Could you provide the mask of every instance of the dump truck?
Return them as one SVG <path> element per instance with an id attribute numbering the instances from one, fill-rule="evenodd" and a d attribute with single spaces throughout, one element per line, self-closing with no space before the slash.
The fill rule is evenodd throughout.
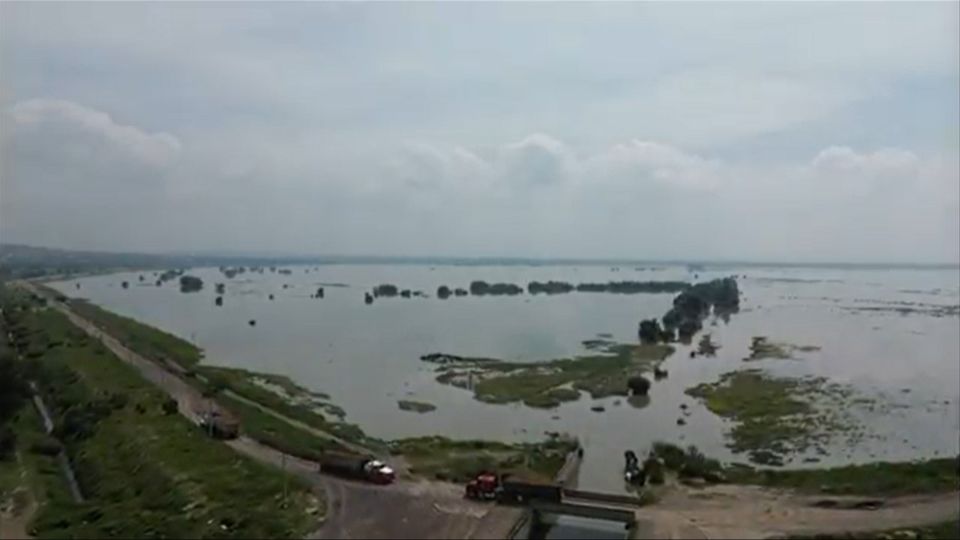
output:
<path id="1" fill-rule="evenodd" d="M 496 474 L 488 473 L 483 473 L 478 475 L 466 485 L 466 497 L 470 499 L 479 500 L 492 500 L 496 499 L 499 486 L 499 479 Z"/>
<path id="2" fill-rule="evenodd" d="M 499 476 L 493 473 L 486 472 L 478 475 L 467 484 L 465 494 L 467 498 L 478 500 L 495 500 L 499 503 L 508 504 L 522 504 L 534 500 L 560 503 L 562 498 L 562 487 L 558 484 L 523 478 L 507 474 Z"/>
<path id="3" fill-rule="evenodd" d="M 357 454 L 327 452 L 322 455 L 319 461 L 319 471 L 326 474 L 369 481 L 378 484 L 390 484 L 396 479 L 395 471 L 383 462 L 371 457 Z"/>
<path id="4" fill-rule="evenodd" d="M 202 412 L 199 417 L 198 423 L 201 428 L 212 437 L 222 439 L 233 439 L 239 436 L 239 421 L 230 413 L 222 409 L 218 408 Z"/>

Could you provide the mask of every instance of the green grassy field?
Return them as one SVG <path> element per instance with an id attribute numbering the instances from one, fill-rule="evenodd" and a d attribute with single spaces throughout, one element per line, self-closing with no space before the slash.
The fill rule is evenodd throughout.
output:
<path id="1" fill-rule="evenodd" d="M 21 408 L 12 424 L 17 435 L 16 458 L 0 462 L 0 501 L 12 501 L 16 513 L 24 511 L 31 500 L 36 504 L 36 515 L 48 515 L 61 509 L 75 506 L 71 493 L 56 457 L 37 451 L 38 443 L 48 440 L 42 429 L 41 419 L 32 404 L 28 403 Z"/>
<path id="2" fill-rule="evenodd" d="M 191 369 L 202 360 L 202 351 L 190 343 L 173 335 L 103 309 L 85 300 L 69 300 L 70 308 L 79 315 L 91 321 L 118 339 L 127 346 L 142 355 L 157 362 L 172 361 L 186 369 Z"/>
<path id="3" fill-rule="evenodd" d="M 47 457 L 30 452 L 26 465 L 32 472 L 42 504 L 33 524 L 39 537 L 61 538 L 118 537 L 302 537 L 317 526 L 317 517 L 323 513 L 323 503 L 297 479 L 240 455 L 221 443 L 211 439 L 182 417 L 162 411 L 166 396 L 143 380 L 134 369 L 116 358 L 103 347 L 79 333 L 63 316 L 47 308 L 18 313 L 17 329 L 33 347 L 47 347 L 34 361 L 33 372 L 54 416 L 57 436 L 64 442 L 87 502 L 77 505 L 57 485 L 57 471 Z M 25 430 L 24 444 L 29 444 L 31 434 Z M 283 498 L 285 484 L 289 489 L 287 498 Z"/>
<path id="4" fill-rule="evenodd" d="M 655 442 L 652 450 L 663 460 L 666 468 L 683 476 L 696 476 L 715 482 L 761 485 L 776 488 L 787 489 L 808 494 L 855 495 L 880 497 L 919 494 L 946 493 L 960 489 L 960 457 L 923 460 L 911 462 L 883 462 L 837 467 L 784 470 L 758 469 L 741 465 L 723 465 L 717 460 L 708 458 L 693 446 L 683 448 L 671 443 Z"/>
<path id="5" fill-rule="evenodd" d="M 383 446 L 383 442 L 367 436 L 358 426 L 342 421 L 343 410 L 329 402 L 329 397 L 324 394 L 310 391 L 297 385 L 284 376 L 258 373 L 240 369 L 208 366 L 198 366 L 195 371 L 200 376 L 206 378 L 208 388 L 227 398 L 221 391 L 228 389 L 240 396 L 260 404 L 284 416 L 298 421 L 309 426 L 335 435 L 347 441 L 368 447 L 378 448 Z M 258 379 L 282 390 L 282 394 L 257 383 Z M 283 422 L 272 417 L 269 422 Z M 246 425 L 246 420 L 241 414 L 241 421 Z"/>
<path id="6" fill-rule="evenodd" d="M 883 462 L 828 468 L 789 470 L 761 470 L 739 467 L 730 467 L 726 470 L 728 482 L 758 484 L 773 487 L 791 489 L 807 493 L 820 493 L 840 495 L 891 496 L 899 495 L 948 492 L 960 489 L 960 475 L 958 471 L 958 458 L 944 458 L 907 462 Z"/>
<path id="7" fill-rule="evenodd" d="M 325 450 L 344 450 L 340 445 L 328 438 L 324 438 L 310 433 L 280 420 L 247 403 L 221 395 L 216 399 L 220 404 L 226 407 L 240 419 L 243 434 L 266 445 L 286 453 L 309 460 L 317 461 Z"/>

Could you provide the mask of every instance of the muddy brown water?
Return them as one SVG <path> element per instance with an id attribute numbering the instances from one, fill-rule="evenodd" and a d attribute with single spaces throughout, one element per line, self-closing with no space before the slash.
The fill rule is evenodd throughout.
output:
<path id="1" fill-rule="evenodd" d="M 181 293 L 175 281 L 154 287 L 151 272 L 140 285 L 137 272 L 88 277 L 51 284 L 68 295 L 81 295 L 104 307 L 174 333 L 204 348 L 207 363 L 284 374 L 305 387 L 329 393 L 351 420 L 376 437 L 391 438 L 436 434 L 454 437 L 517 440 L 539 439 L 545 431 L 565 431 L 579 436 L 585 448 L 580 488 L 622 492 L 622 454 L 628 448 L 644 453 L 654 440 L 698 445 L 705 453 L 729 461 L 747 461 L 725 447 L 729 425 L 682 392 L 687 388 L 731 370 L 757 367 L 781 374 L 826 376 L 894 407 L 853 411 L 867 436 L 851 445 L 841 439 L 827 446 L 827 455 L 795 455 L 788 466 L 811 466 L 803 460 L 816 456 L 819 466 L 878 460 L 900 460 L 958 454 L 960 443 L 960 318 L 941 309 L 960 304 L 960 270 L 944 269 L 749 267 L 710 267 L 695 273 L 682 266 L 649 267 L 569 266 L 314 265 L 290 267 L 292 274 L 246 272 L 228 280 L 215 268 L 189 270 L 206 284 L 200 293 Z M 715 358 L 690 358 L 684 345 L 664 365 L 670 376 L 653 384 L 649 402 L 636 407 L 623 398 L 591 399 L 587 396 L 553 410 L 478 403 L 468 392 L 435 383 L 432 365 L 419 361 L 420 354 L 439 352 L 533 362 L 585 353 L 581 341 L 609 333 L 618 341 L 635 341 L 639 319 L 664 315 L 675 294 L 573 293 L 553 296 L 455 297 L 440 301 L 435 295 L 438 285 L 466 288 L 473 279 L 526 285 L 529 281 L 704 280 L 737 274 L 743 297 L 740 313 L 704 326 L 721 348 Z M 820 346 L 819 351 L 796 354 L 797 359 L 743 363 L 753 335 L 793 344 Z M 429 298 L 391 298 L 364 305 L 364 292 L 380 282 L 426 292 Z M 401 398 L 434 403 L 438 410 L 422 415 L 397 409 Z M 216 282 L 227 283 L 222 308 L 214 305 Z M 346 287 L 325 287 L 325 298 L 310 298 L 320 283 L 339 283 Z M 685 426 L 677 426 L 681 403 L 690 407 Z M 123 280 L 138 284 L 122 289 Z M 605 412 L 590 410 L 600 403 Z"/>

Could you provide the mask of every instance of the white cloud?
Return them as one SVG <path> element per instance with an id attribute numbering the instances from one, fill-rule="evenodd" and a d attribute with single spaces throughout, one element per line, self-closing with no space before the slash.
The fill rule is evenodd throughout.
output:
<path id="1" fill-rule="evenodd" d="M 53 152 L 64 151 L 73 153 L 79 158 L 93 156 L 96 160 L 103 151 L 123 154 L 148 166 L 165 167 L 174 164 L 180 154 L 181 144 L 177 138 L 167 133 L 148 133 L 136 127 L 117 123 L 106 113 L 65 100 L 43 99 L 32 99 L 14 104 L 9 113 L 15 130 L 32 133 L 41 133 L 52 142 L 58 141 L 65 134 L 75 134 L 70 143 L 71 147 L 51 148 Z"/>
<path id="2" fill-rule="evenodd" d="M 518 255 L 930 260 L 957 257 L 958 186 L 957 181 L 958 3 L 934 4 L 759 4 L 694 6 L 685 4 L 100 4 L 92 5 L 0 3 L 0 107 L 4 107 L 0 171 L 3 237 L 61 245 L 124 249 L 230 248 L 260 250 Z"/>
<path id="3" fill-rule="evenodd" d="M 498 168 L 507 181 L 514 184 L 518 183 L 529 186 L 542 186 L 562 182 L 566 180 L 572 157 L 568 148 L 559 140 L 541 133 L 534 133 L 517 142 L 509 144 L 502 148 L 498 156 Z"/>
<path id="4" fill-rule="evenodd" d="M 153 133 L 139 127 L 118 123 L 107 113 L 71 101 L 48 99 L 32 99 L 19 102 L 0 115 L 0 122 L 4 127 L 0 144 L 0 227 L 5 240 L 19 238 L 52 245 L 95 245 L 106 249 L 112 240 L 128 243 L 147 236 L 158 215 L 176 216 L 176 200 L 168 198 L 174 186 L 171 181 L 182 151 L 179 139 L 167 133 Z"/>
<path id="5" fill-rule="evenodd" d="M 833 172 L 875 175 L 883 176 L 887 175 L 908 174 L 918 166 L 919 158 L 912 152 L 903 149 L 891 148 L 881 149 L 871 153 L 858 153 L 849 147 L 833 146 L 823 150 L 813 159 L 812 164 L 817 169 Z"/>
<path id="6" fill-rule="evenodd" d="M 346 157 L 333 168 L 329 153 L 310 140 L 261 145 L 255 136 L 224 140 L 214 155 L 185 145 L 182 160 L 158 177 L 155 157 L 179 147 L 138 127 L 122 127 L 84 106 L 16 107 L 17 127 L 3 145 L 3 231 L 57 246 L 68 240 L 87 247 L 136 246 L 147 239 L 182 238 L 194 249 L 267 245 L 282 251 L 478 254 L 729 258 L 830 259 L 878 259 L 940 260 L 957 256 L 957 202 L 956 167 L 951 161 L 894 148 L 862 151 L 830 146 L 801 162 L 767 165 L 733 163 L 657 141 L 632 140 L 589 151 L 540 132 L 489 149 L 421 140 Z M 62 157 L 64 147 L 91 145 L 90 138 L 108 142 L 139 158 L 119 167 L 116 161 L 76 161 Z M 52 130 L 59 149 L 53 151 L 35 129 L 60 127 L 65 118 L 83 129 Z M 210 165 L 201 157 L 213 155 L 237 159 L 243 170 Z M 611 240 L 636 234 L 644 240 L 631 249 Z M 161 182 L 130 182 L 130 176 L 145 176 Z M 298 159 L 290 163 L 282 158 L 292 147 Z M 249 217 L 270 216 L 269 228 Z"/>
<path id="7" fill-rule="evenodd" d="M 586 182 L 616 179 L 627 184 L 639 181 L 654 181 L 668 187 L 690 189 L 713 189 L 720 185 L 718 163 L 693 154 L 689 154 L 669 145 L 648 141 L 633 140 L 627 143 L 617 144 L 608 150 L 586 160 Z"/>

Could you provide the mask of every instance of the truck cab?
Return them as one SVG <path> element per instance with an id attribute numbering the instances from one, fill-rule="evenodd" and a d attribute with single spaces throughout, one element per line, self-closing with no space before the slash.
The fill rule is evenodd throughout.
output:
<path id="1" fill-rule="evenodd" d="M 468 483 L 466 487 L 466 496 L 471 499 L 480 500 L 492 500 L 496 498 L 500 485 L 498 477 L 494 474 L 488 473 L 484 473 L 479 475 Z"/>
<path id="2" fill-rule="evenodd" d="M 373 482 L 379 484 L 390 484 L 395 480 L 396 475 L 394 470 L 381 461 L 377 460 L 371 460 L 364 464 L 364 471 L 368 479 Z"/>

